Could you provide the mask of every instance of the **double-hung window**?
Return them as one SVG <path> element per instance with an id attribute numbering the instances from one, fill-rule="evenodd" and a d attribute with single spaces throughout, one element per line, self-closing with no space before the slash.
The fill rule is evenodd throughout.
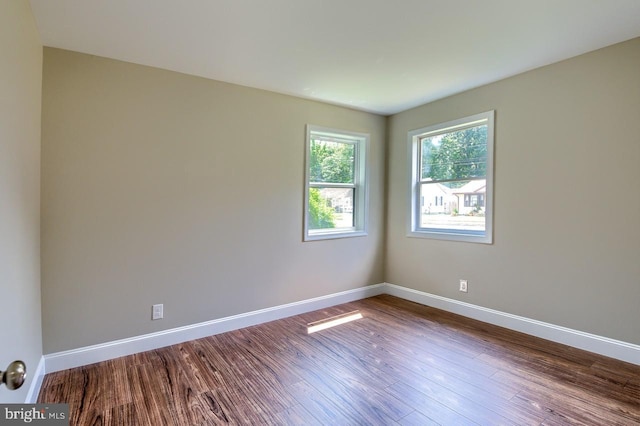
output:
<path id="1" fill-rule="evenodd" d="M 367 177 L 366 158 L 369 136 L 365 134 L 343 131 L 308 125 L 306 143 L 304 241 L 367 235 Z"/>
<path id="2" fill-rule="evenodd" d="M 468 117 L 419 129 L 409 132 L 408 137 L 411 166 L 410 171 L 411 188 L 408 236 L 487 243 L 492 243 L 494 110 Z"/>

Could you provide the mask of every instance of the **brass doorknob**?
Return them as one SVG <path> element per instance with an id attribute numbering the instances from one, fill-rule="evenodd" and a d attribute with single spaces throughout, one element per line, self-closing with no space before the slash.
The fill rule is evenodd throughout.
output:
<path id="1" fill-rule="evenodd" d="M 2 379 L 2 383 L 6 385 L 8 389 L 13 390 L 20 388 L 24 382 L 26 378 L 26 366 L 24 362 L 20 361 L 13 361 L 7 368 L 4 372 L 0 371 L 0 375 Z"/>

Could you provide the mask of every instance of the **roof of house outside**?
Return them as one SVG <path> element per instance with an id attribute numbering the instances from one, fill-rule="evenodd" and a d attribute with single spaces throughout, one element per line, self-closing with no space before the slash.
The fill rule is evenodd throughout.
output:
<path id="1" fill-rule="evenodd" d="M 480 180 L 473 180 L 463 186 L 452 191 L 452 193 L 457 194 L 483 193 L 487 192 L 486 191 L 486 182 L 485 178 Z"/>

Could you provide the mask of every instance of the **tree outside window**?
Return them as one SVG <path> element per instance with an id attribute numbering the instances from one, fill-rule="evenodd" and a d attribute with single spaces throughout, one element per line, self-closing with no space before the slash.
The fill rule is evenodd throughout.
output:
<path id="1" fill-rule="evenodd" d="M 492 211 L 491 207 L 493 164 L 493 121 L 494 111 L 485 113 L 417 130 L 409 133 L 409 140 L 413 163 L 411 179 L 412 184 L 410 236 L 414 236 L 480 242 L 492 242 Z M 425 205 L 423 200 L 436 200 Z"/>
<path id="2" fill-rule="evenodd" d="M 337 131 L 309 126 L 308 130 L 307 151 L 305 210 L 305 240 L 361 235 L 365 234 L 366 214 L 366 148 L 368 135 Z"/>

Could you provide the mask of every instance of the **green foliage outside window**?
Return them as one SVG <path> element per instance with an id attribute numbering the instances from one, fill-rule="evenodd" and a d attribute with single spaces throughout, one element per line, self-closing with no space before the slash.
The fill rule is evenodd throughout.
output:
<path id="1" fill-rule="evenodd" d="M 482 178 L 486 177 L 487 153 L 487 125 L 475 127 L 422 139 L 422 169 L 421 173 L 422 179 L 430 179 L 434 181 L 444 180 L 467 179 L 467 181 L 451 182 L 446 186 L 454 188 L 462 186 L 473 178 Z"/>
<path id="2" fill-rule="evenodd" d="M 311 142 L 310 163 L 310 182 L 339 183 L 354 183 L 354 168 L 355 146 L 354 144 L 315 140 Z"/>
<path id="3" fill-rule="evenodd" d="M 335 228 L 335 216 L 334 211 L 321 196 L 319 188 L 309 188 L 309 228 L 313 229 Z"/>
<path id="4" fill-rule="evenodd" d="M 318 140 L 311 140 L 309 181 L 315 183 L 353 183 L 355 166 L 354 162 L 355 154 L 355 144 Z M 319 187 L 309 188 L 309 229 L 316 229 L 335 228 L 335 214 L 334 210 L 321 195 Z"/>

